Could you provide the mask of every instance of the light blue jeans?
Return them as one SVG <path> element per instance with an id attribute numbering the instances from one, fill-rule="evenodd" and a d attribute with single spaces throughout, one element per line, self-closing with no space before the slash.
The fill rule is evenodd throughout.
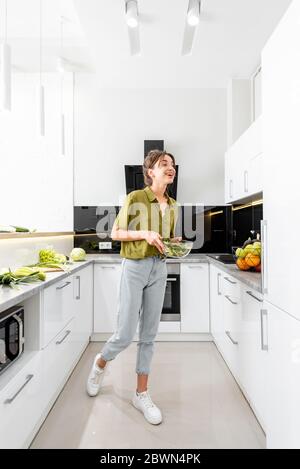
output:
<path id="1" fill-rule="evenodd" d="M 136 260 L 124 258 L 122 262 L 122 270 L 118 296 L 117 328 L 113 335 L 109 338 L 103 347 L 101 353 L 102 358 L 106 361 L 112 360 L 123 350 L 130 345 L 136 332 L 138 322 L 139 320 L 139 339 L 137 345 L 136 373 L 141 374 L 149 374 L 150 370 L 150 365 L 154 349 L 154 340 L 158 330 L 164 299 L 167 277 L 167 272 L 166 259 L 158 256 L 154 256 Z"/>

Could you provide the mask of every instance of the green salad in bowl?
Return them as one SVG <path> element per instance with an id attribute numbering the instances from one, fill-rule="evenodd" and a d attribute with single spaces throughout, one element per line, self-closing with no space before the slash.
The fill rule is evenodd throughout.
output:
<path id="1" fill-rule="evenodd" d="M 171 258 L 179 258 L 186 257 L 190 252 L 193 246 L 193 242 L 192 241 L 188 241 L 172 242 L 168 239 L 163 239 L 162 241 L 164 245 L 165 249 L 165 256 Z"/>

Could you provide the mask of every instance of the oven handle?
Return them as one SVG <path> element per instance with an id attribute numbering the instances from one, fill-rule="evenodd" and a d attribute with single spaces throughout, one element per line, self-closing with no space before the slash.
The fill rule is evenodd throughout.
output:
<path id="1" fill-rule="evenodd" d="M 19 326 L 19 351 L 18 358 L 22 353 L 22 346 L 24 342 L 23 333 L 23 322 L 21 318 L 17 315 L 16 314 L 12 316 L 18 322 Z"/>

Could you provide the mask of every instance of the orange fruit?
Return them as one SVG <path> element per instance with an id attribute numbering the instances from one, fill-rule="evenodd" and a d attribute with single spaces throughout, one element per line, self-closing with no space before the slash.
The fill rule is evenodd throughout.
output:
<path id="1" fill-rule="evenodd" d="M 236 262 L 237 266 L 242 270 L 249 270 L 250 268 L 250 267 L 246 262 L 244 258 L 238 258 Z"/>
<path id="2" fill-rule="evenodd" d="M 245 260 L 249 267 L 255 267 L 259 265 L 261 261 L 260 260 L 260 256 L 256 255 L 252 253 L 248 253 L 245 258 Z"/>

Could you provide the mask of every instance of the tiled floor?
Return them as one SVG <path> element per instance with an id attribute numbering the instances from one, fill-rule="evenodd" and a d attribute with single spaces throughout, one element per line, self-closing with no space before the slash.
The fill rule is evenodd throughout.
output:
<path id="1" fill-rule="evenodd" d="M 265 448 L 265 437 L 255 417 L 215 346 L 211 343 L 200 342 L 156 342 L 151 373 L 148 386 L 153 401 L 161 408 L 164 420 L 157 427 L 146 422 L 142 414 L 131 405 L 131 397 L 136 385 L 135 366 L 136 342 L 132 344 L 112 361 L 104 379 L 102 391 L 96 398 L 89 397 L 85 390 L 85 383 L 95 353 L 101 350 L 103 343 L 91 343 L 73 373 L 32 444 L 31 448 L 153 448 Z"/>

